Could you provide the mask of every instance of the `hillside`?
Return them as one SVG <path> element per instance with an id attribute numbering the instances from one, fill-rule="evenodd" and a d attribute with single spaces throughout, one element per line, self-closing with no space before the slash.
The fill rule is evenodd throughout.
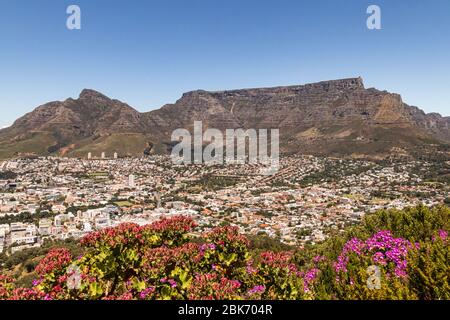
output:
<path id="1" fill-rule="evenodd" d="M 450 143 L 450 119 L 434 113 L 426 114 L 418 108 L 406 105 L 399 95 L 364 87 L 361 77 L 294 86 L 209 92 L 200 90 L 185 93 L 176 103 L 166 105 L 157 110 L 141 113 L 119 100 L 113 100 L 94 90 L 83 90 L 78 98 L 47 103 L 20 118 L 10 127 L 0 131 L 0 158 L 4 158 L 29 154 L 44 155 L 52 154 L 85 157 L 88 151 L 100 156 L 102 151 L 110 155 L 116 151 L 122 156 L 150 153 L 167 153 L 170 149 L 170 135 L 175 128 L 192 129 L 194 121 L 203 121 L 204 128 L 217 128 L 223 130 L 230 128 L 280 128 L 282 152 L 293 153 L 302 152 L 308 154 L 358 156 L 376 155 L 380 158 L 400 149 L 404 152 L 420 147 L 426 150 L 440 144 Z"/>

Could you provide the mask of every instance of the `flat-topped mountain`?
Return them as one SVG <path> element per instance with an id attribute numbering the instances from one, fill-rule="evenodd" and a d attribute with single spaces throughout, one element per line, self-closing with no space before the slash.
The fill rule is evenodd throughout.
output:
<path id="1" fill-rule="evenodd" d="M 403 102 L 400 95 L 365 87 L 361 78 L 351 78 L 303 85 L 210 92 L 201 90 L 186 93 L 175 103 L 150 112 L 140 113 L 128 105 L 117 100 L 113 100 L 94 90 L 83 90 L 78 98 L 44 104 L 16 121 L 11 127 L 0 130 L 0 157 L 5 158 L 25 154 L 83 156 L 88 152 L 95 154 L 117 152 L 121 155 L 137 155 L 168 152 L 171 132 L 177 128 L 192 129 L 194 121 L 203 121 L 204 128 L 232 129 L 239 128 L 276 128 L 280 130 L 282 152 L 333 155 L 374 156 L 385 156 L 400 149 L 407 153 L 418 148 L 450 143 L 450 118 L 433 113 L 428 115 L 418 108 L 409 106 Z"/>

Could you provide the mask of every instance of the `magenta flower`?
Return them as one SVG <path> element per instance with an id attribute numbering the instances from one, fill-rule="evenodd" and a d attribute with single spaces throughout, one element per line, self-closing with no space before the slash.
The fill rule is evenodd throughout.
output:
<path id="1" fill-rule="evenodd" d="M 247 292 L 250 294 L 260 294 L 265 292 L 266 288 L 264 285 L 258 285 L 254 287 Z"/>
<path id="2" fill-rule="evenodd" d="M 246 266 L 246 269 L 247 273 L 252 274 L 256 273 L 257 271 L 257 269 L 256 269 L 251 265 L 250 264 Z"/>
<path id="3" fill-rule="evenodd" d="M 347 272 L 347 265 L 351 254 L 354 253 L 359 256 L 366 255 L 371 255 L 374 263 L 385 266 L 389 263 L 393 263 L 395 268 L 394 273 L 397 277 L 406 277 L 407 262 L 406 258 L 409 250 L 414 247 L 410 242 L 402 238 L 394 238 L 389 230 L 384 230 L 375 234 L 364 242 L 356 238 L 349 240 L 345 245 L 342 251 L 341 255 L 339 255 L 336 262 L 334 262 L 334 267 L 336 272 Z"/>
<path id="4" fill-rule="evenodd" d="M 171 279 L 169 279 L 168 282 L 171 286 L 173 288 L 177 287 L 177 284 L 175 280 Z"/>
<path id="5" fill-rule="evenodd" d="M 35 279 L 32 281 L 32 285 L 34 286 L 38 286 L 42 281 L 42 280 Z"/>
<path id="6" fill-rule="evenodd" d="M 442 240 L 446 240 L 448 237 L 448 232 L 444 230 L 439 230 L 439 236 L 440 236 Z"/>
<path id="7" fill-rule="evenodd" d="M 448 237 L 448 232 L 444 230 L 439 230 L 438 233 L 439 238 L 443 241 L 446 241 Z M 436 237 L 434 235 L 432 238 L 433 241 L 436 241 Z"/>
<path id="8" fill-rule="evenodd" d="M 381 252 L 376 252 L 373 256 L 373 258 L 372 256 L 374 262 L 378 264 L 385 265 L 387 264 L 385 258 L 384 254 Z"/>
<path id="9" fill-rule="evenodd" d="M 315 268 L 313 268 L 311 269 L 305 273 L 304 278 L 304 290 L 305 292 L 309 292 L 310 290 L 310 286 L 317 277 L 318 273 L 319 273 L 319 269 Z"/>
<path id="10" fill-rule="evenodd" d="M 140 292 L 140 298 L 143 299 L 147 298 L 150 295 L 155 291 L 155 287 L 149 287 Z"/>
<path id="11" fill-rule="evenodd" d="M 314 263 L 317 264 L 322 261 L 326 259 L 326 257 L 318 255 L 314 257 L 313 260 Z"/>

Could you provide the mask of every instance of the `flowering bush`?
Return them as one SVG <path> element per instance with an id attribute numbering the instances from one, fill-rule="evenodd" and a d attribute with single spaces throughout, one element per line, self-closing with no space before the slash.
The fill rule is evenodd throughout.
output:
<path id="1" fill-rule="evenodd" d="M 408 263 L 407 272 L 409 279 L 410 285 L 419 299 L 434 300 L 450 300 L 450 250 L 448 232 L 440 229 L 437 234 L 433 238 L 431 242 L 421 242 L 415 249 L 411 251 L 408 257 Z"/>
<path id="2" fill-rule="evenodd" d="M 188 293 L 188 298 L 198 300 L 221 300 L 240 299 L 239 290 L 241 286 L 240 281 L 236 280 L 231 280 L 220 276 L 216 273 L 212 273 L 208 274 L 200 274 L 196 275 L 195 280 L 195 285 L 190 286 Z"/>
<path id="3" fill-rule="evenodd" d="M 115 228 L 109 228 L 89 235 L 81 241 L 81 244 L 91 248 L 77 263 L 88 281 L 83 281 L 80 292 L 84 292 L 83 296 L 87 298 L 104 298 L 112 295 L 116 297 L 141 297 L 142 290 L 147 290 L 144 296 L 148 298 L 150 296 L 147 283 L 159 275 L 161 277 L 170 270 L 163 269 L 169 264 L 163 258 L 174 260 L 178 254 L 169 248 L 177 248 L 187 241 L 186 233 L 194 226 L 194 222 L 188 218 L 182 216 L 171 219 L 163 219 L 150 225 L 142 227 L 134 224 L 123 224 Z M 158 249 L 161 261 L 156 265 L 158 255 Z M 155 268 L 161 270 L 155 273 Z"/>
<path id="4" fill-rule="evenodd" d="M 394 238 L 389 230 L 377 232 L 375 235 L 364 242 L 356 238 L 352 239 L 345 244 L 344 248 L 335 265 L 336 272 L 347 272 L 347 265 L 352 255 L 361 256 L 371 256 L 372 263 L 377 265 L 384 266 L 391 272 L 386 275 L 390 277 L 390 276 L 394 275 L 399 278 L 403 278 L 406 277 L 407 255 L 409 249 L 414 246 L 407 240 L 400 238 Z"/>
<path id="5" fill-rule="evenodd" d="M 152 224 L 145 228 L 149 231 L 158 235 L 164 241 L 164 245 L 171 246 L 179 246 L 187 241 L 187 233 L 196 225 L 192 219 L 182 216 L 178 216 L 171 219 L 163 219 Z"/>
<path id="6" fill-rule="evenodd" d="M 384 230 L 377 233 L 365 241 L 355 238 L 348 241 L 345 245 L 341 253 L 333 264 L 336 274 L 336 282 L 338 290 L 338 297 L 342 299 L 377 299 L 414 298 L 407 288 L 407 256 L 410 249 L 414 248 L 413 244 L 406 240 L 401 238 L 394 238 L 389 230 Z M 370 281 L 375 281 L 371 287 Z"/>
<path id="7" fill-rule="evenodd" d="M 278 299 L 285 300 L 300 299 L 304 296 L 305 290 L 303 283 L 302 274 L 293 262 L 293 252 L 281 252 L 277 253 L 273 252 L 263 252 L 261 255 L 261 261 L 255 275 L 255 278 L 259 279 L 259 283 L 264 284 L 267 288 L 262 296 L 263 299 Z"/>
<path id="8" fill-rule="evenodd" d="M 72 259 L 70 251 L 66 249 L 62 248 L 57 248 L 50 250 L 48 254 L 42 259 L 36 267 L 35 270 L 40 276 L 47 276 L 55 272 L 60 272 L 64 270 L 70 263 Z"/>
<path id="9" fill-rule="evenodd" d="M 0 299 L 8 299 L 11 295 L 14 288 L 14 284 L 13 283 L 14 281 L 15 280 L 10 277 L 5 275 L 0 275 Z"/>
<path id="10" fill-rule="evenodd" d="M 50 296 L 41 291 L 34 288 L 16 288 L 14 279 L 8 276 L 0 274 L 0 299 L 3 300 L 51 300 Z"/>
<path id="11" fill-rule="evenodd" d="M 346 241 L 339 237 L 331 241 L 336 250 L 322 249 L 277 252 L 265 251 L 257 254 L 251 250 L 249 241 L 233 227 L 216 228 L 199 239 L 193 240 L 189 233 L 195 225 L 191 219 L 182 216 L 159 221 L 147 226 L 128 224 L 91 233 L 79 242 L 84 249 L 83 255 L 74 258 L 69 250 L 61 248 L 51 249 L 34 270 L 38 276 L 30 289 L 17 287 L 13 278 L 0 274 L 0 299 L 27 300 L 78 299 L 131 300 L 175 299 L 339 299 L 450 299 L 449 273 L 450 250 L 447 229 L 427 230 L 417 242 L 404 238 L 387 229 L 375 232 L 370 236 L 352 236 Z M 445 223 L 446 219 L 440 219 L 435 225 Z M 407 227 L 407 236 L 413 232 Z M 415 220 L 410 225 L 418 225 Z"/>
<path id="12" fill-rule="evenodd" d="M 248 249 L 249 241 L 244 236 L 240 235 L 238 229 L 233 227 L 222 227 L 214 230 L 204 236 L 205 244 L 200 247 L 201 260 L 199 264 L 203 272 L 208 272 L 208 270 L 212 269 L 217 273 L 229 278 L 237 277 L 243 272 L 243 268 L 245 267 L 250 256 Z"/>

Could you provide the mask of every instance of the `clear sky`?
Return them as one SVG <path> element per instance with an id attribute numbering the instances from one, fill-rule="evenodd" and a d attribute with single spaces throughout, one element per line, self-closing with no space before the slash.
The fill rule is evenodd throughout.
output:
<path id="1" fill-rule="evenodd" d="M 363 76 L 366 86 L 400 93 L 408 104 L 419 106 L 428 112 L 437 112 L 450 117 L 450 1 L 446 0 L 303 0 L 69 0 L 0 0 L 0 127 L 11 124 L 15 119 L 45 102 L 77 96 L 83 88 L 91 88 L 126 102 L 140 111 L 147 111 L 175 101 L 186 91 L 197 89 L 214 90 L 299 84 L 341 78 Z M 81 7 L 82 30 L 67 30 L 66 25 L 66 9 L 71 3 Z M 382 12 L 382 30 L 368 30 L 366 26 L 367 8 L 371 4 L 380 5 Z"/>

